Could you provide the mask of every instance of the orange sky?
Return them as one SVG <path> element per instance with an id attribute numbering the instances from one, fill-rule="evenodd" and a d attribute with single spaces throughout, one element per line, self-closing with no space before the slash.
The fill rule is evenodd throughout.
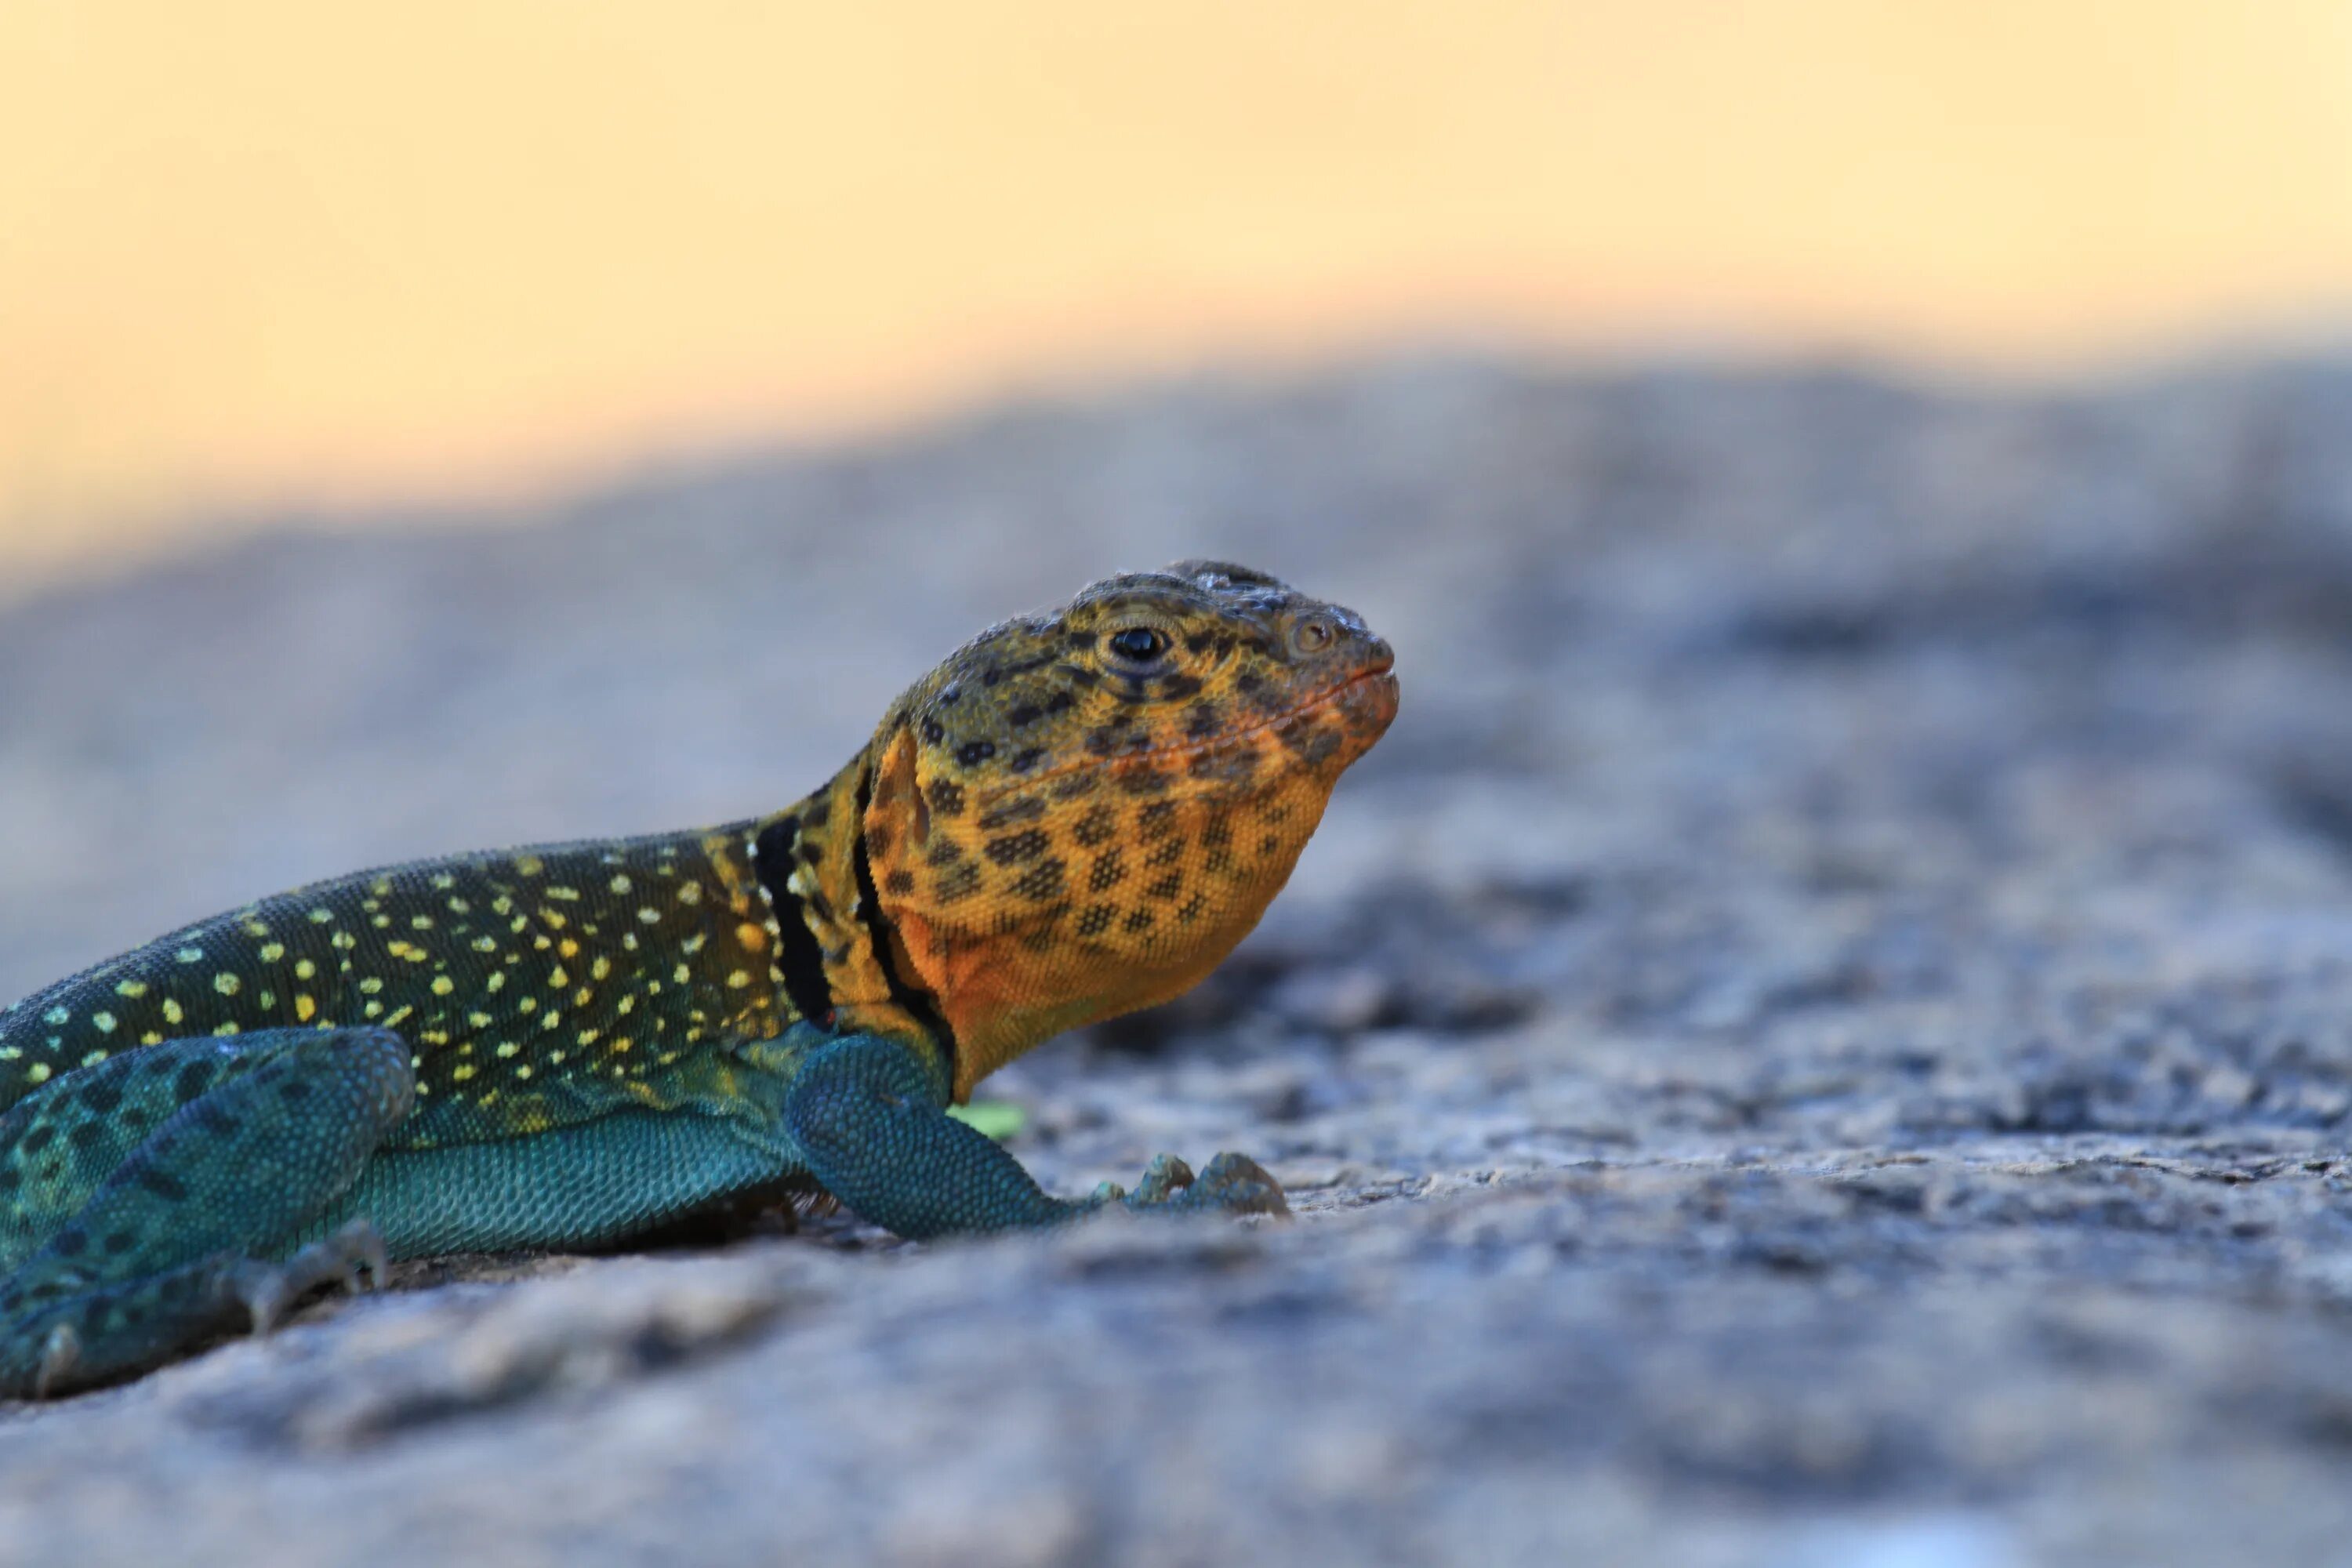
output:
<path id="1" fill-rule="evenodd" d="M 15 578 L 173 533 L 192 507 L 300 498 L 478 494 L 596 474 L 677 447 L 896 419 L 1011 384 L 1113 374 L 1234 354 L 1284 358 L 1469 328 L 1566 342 L 1832 345 L 2034 370 L 2257 332 L 2294 341 L 2352 315 L 2352 6 L 2342 0 L 416 0 L 381 8 L 273 0 L 7 0 L 0 5 L 0 571 Z"/>

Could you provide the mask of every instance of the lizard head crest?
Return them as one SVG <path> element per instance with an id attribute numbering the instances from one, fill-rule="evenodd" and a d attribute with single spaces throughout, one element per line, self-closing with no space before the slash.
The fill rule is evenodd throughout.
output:
<path id="1" fill-rule="evenodd" d="M 1062 608 L 1006 622 L 982 633 L 908 691 L 873 741 L 862 825 L 874 884 L 902 973 L 928 993 L 958 1037 L 958 1091 L 1031 1045 L 1074 1026 L 1168 999 L 1197 982 L 1251 929 L 1288 877 L 1340 773 L 1381 738 L 1398 708 L 1391 650 L 1356 615 L 1237 564 L 1192 560 L 1092 584 Z"/>

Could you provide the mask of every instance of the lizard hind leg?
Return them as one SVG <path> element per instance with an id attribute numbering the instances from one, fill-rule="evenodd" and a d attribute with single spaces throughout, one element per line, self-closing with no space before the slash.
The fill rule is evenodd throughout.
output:
<path id="1" fill-rule="evenodd" d="M 173 1041 L 127 1053 L 54 1080 L 0 1120 L 0 1393 L 39 1394 L 138 1371 L 241 1321 L 263 1329 L 301 1290 L 383 1259 L 372 1228 L 352 1225 L 311 1248 L 292 1248 L 303 1227 L 352 1184 L 383 1138 L 406 1113 L 415 1089 L 407 1045 L 383 1028 L 260 1031 L 240 1037 Z"/>

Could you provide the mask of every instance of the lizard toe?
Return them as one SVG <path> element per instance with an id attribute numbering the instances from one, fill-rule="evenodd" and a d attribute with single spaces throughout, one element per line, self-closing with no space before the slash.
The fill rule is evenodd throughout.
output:
<path id="1" fill-rule="evenodd" d="M 1173 1154 L 1162 1153 L 1154 1157 L 1147 1167 L 1129 1202 L 1134 1205 L 1158 1205 L 1165 1204 L 1192 1185 L 1196 1178 L 1187 1163 Z"/>
<path id="2" fill-rule="evenodd" d="M 380 1286 L 388 1267 L 385 1243 L 372 1222 L 357 1218 L 320 1241 L 304 1247 L 278 1266 L 244 1258 L 229 1265 L 221 1278 L 226 1290 L 247 1310 L 254 1335 L 267 1334 L 294 1302 L 322 1285 L 334 1285 L 352 1293 L 363 1289 L 362 1280 Z"/>
<path id="3" fill-rule="evenodd" d="M 60 1321 L 52 1328 L 47 1339 L 42 1358 L 34 1381 L 34 1397 L 47 1399 L 70 1373 L 80 1359 L 80 1342 L 79 1334 L 71 1324 Z"/>
<path id="4" fill-rule="evenodd" d="M 1287 1217 L 1290 1212 L 1279 1183 L 1254 1160 L 1235 1152 L 1220 1152 L 1209 1163 L 1184 1194 L 1186 1205 L 1232 1214 L 1258 1214 Z"/>

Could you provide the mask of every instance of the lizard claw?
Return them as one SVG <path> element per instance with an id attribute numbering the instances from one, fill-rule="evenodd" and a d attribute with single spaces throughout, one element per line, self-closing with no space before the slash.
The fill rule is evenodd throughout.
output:
<path id="1" fill-rule="evenodd" d="M 45 1400 L 61 1380 L 70 1373 L 80 1356 L 80 1341 L 71 1323 L 60 1321 L 52 1327 L 47 1336 L 41 1362 L 34 1379 L 34 1396 Z"/>

